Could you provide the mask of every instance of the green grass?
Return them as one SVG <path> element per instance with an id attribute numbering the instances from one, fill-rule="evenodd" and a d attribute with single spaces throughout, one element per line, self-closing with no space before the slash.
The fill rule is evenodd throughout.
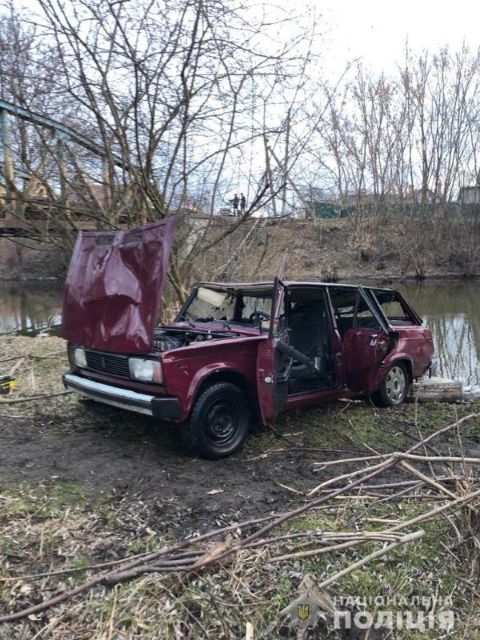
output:
<path id="1" fill-rule="evenodd" d="M 178 578 L 171 575 L 150 575 L 119 585 L 114 589 L 98 587 L 88 594 L 53 610 L 55 616 L 69 621 L 68 628 L 76 630 L 76 638 L 100 638 L 113 625 L 117 637 L 147 640 L 173 637 L 179 621 L 196 638 L 203 638 L 205 628 L 212 637 L 240 638 L 246 620 L 251 621 L 258 632 L 271 624 L 284 625 L 278 618 L 279 614 L 298 594 L 297 590 L 302 577 L 307 574 L 321 580 L 378 548 L 381 543 L 368 543 L 334 554 L 272 565 L 268 564 L 268 555 L 283 553 L 286 549 L 272 549 L 262 553 L 244 553 L 223 568 L 218 567 L 178 587 Z M 82 571 L 51 580 L 51 585 L 73 586 L 86 578 L 85 567 L 100 560 L 99 554 L 118 549 L 119 555 L 139 553 L 161 546 L 166 540 L 147 534 L 139 514 L 138 527 L 144 534 L 118 532 L 119 505 L 114 498 L 105 498 L 101 504 L 95 504 L 76 487 L 66 485 L 34 488 L 20 487 L 3 493 L 0 512 L 2 531 L 2 562 L 7 565 L 7 575 L 21 575 L 51 568 L 70 567 Z M 470 567 L 465 550 L 460 546 L 458 563 L 449 555 L 441 544 L 452 540 L 453 528 L 447 520 L 424 525 L 425 537 L 346 576 L 328 590 L 329 596 L 351 596 L 374 599 L 378 595 L 405 597 L 453 594 L 453 602 L 459 616 L 472 615 L 472 595 L 460 580 L 470 581 Z M 275 534 L 319 528 L 325 530 L 351 530 L 350 521 L 364 508 L 353 503 L 346 510 L 344 504 L 328 511 L 311 511 L 283 525 Z M 384 504 L 372 509 L 369 514 L 376 517 L 409 519 L 429 505 L 412 500 L 397 504 Z M 1 610 L 19 606 L 19 601 L 12 602 L 12 587 L 9 583 L 0 593 Z M 41 618 L 29 621 L 32 634 L 39 631 L 46 620 Z M 70 636 L 61 626 L 50 637 L 63 640 Z M 363 527 L 372 531 L 384 528 L 381 524 L 370 523 Z M 410 632 L 396 637 L 414 640 L 420 636 Z M 421 638 L 437 638 L 434 630 Z M 43 541 L 40 553 L 40 535 Z M 12 638 L 16 637 L 12 626 Z"/>
<path id="2" fill-rule="evenodd" d="M 289 444 L 293 442 L 299 446 L 365 450 L 365 447 L 381 452 L 407 448 L 417 442 L 420 435 L 424 437 L 468 414 L 480 411 L 480 400 L 470 404 L 425 403 L 409 403 L 390 409 L 376 409 L 365 401 L 357 400 L 352 402 L 342 401 L 303 410 L 294 410 L 281 415 L 275 427 L 277 434 L 288 434 Z M 286 446 L 284 441 L 278 439 L 270 432 L 260 430 L 251 441 L 253 448 L 266 450 L 276 446 Z M 462 435 L 480 443 L 480 431 L 478 421 L 465 424 L 462 428 Z M 457 443 L 457 437 L 455 429 L 442 440 Z"/>
<path id="3" fill-rule="evenodd" d="M 273 624 L 269 637 L 294 637 L 278 613 L 297 597 L 301 578 L 308 574 L 319 582 L 382 546 L 382 542 L 368 542 L 346 550 L 320 556 L 269 564 L 269 557 L 293 551 L 292 546 L 282 545 L 240 553 L 221 566 L 216 565 L 200 575 L 181 580 L 176 574 L 150 574 L 109 588 L 102 586 L 21 625 L 10 625 L 0 631 L 1 640 L 35 636 L 54 619 L 59 622 L 41 636 L 51 640 L 99 640 L 110 636 L 116 640 L 168 640 L 181 632 L 187 637 L 244 638 L 246 620 L 253 623 L 256 636 Z M 111 494 L 94 494 L 81 485 L 53 480 L 39 485 L 9 485 L 0 477 L 0 559 L 7 582 L 0 582 L 0 611 L 6 611 L 29 605 L 61 589 L 73 587 L 92 575 L 89 565 L 151 550 L 175 541 L 174 532 L 159 535 L 149 528 L 149 505 Z M 425 536 L 349 574 L 327 589 L 330 597 L 351 596 L 369 599 L 383 594 L 403 598 L 452 595 L 458 625 L 452 638 L 480 639 L 476 624 L 479 599 L 476 589 L 477 553 L 474 542 L 478 525 L 474 516 L 466 511 L 460 515 L 423 525 Z M 266 430 L 249 441 L 247 455 L 267 452 L 271 448 L 292 446 L 327 447 L 341 451 L 388 451 L 410 447 L 421 432 L 424 436 L 462 416 L 480 409 L 480 405 L 406 405 L 397 409 L 378 412 L 364 402 L 338 403 L 284 415 L 275 429 L 288 437 L 288 443 Z M 288 521 L 268 535 L 277 535 L 318 529 L 331 531 L 382 530 L 389 525 L 365 520 L 371 518 L 408 520 L 439 503 L 405 499 L 366 507 L 363 502 L 339 500 Z M 472 421 L 462 428 L 466 446 L 474 447 L 480 436 L 478 424 Z M 22 579 L 27 574 L 62 569 L 77 570 L 39 582 Z M 395 635 L 396 640 L 438 639 L 438 629 L 421 634 L 412 630 Z M 75 427 L 76 413 L 69 423 L 52 418 L 48 430 L 49 437 Z M 459 448 L 455 431 L 436 445 L 446 450 Z M 303 501 L 297 495 L 287 506 L 293 508 Z M 87 419 L 82 428 L 89 429 Z"/>

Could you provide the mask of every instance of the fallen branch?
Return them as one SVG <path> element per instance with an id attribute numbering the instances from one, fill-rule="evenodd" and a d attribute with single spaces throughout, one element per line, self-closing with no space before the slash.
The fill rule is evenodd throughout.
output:
<path id="1" fill-rule="evenodd" d="M 297 559 L 301 559 L 315 557 L 334 551 L 341 551 L 352 547 L 368 541 L 369 540 L 356 539 L 318 549 L 309 550 L 302 552 L 296 552 L 279 556 L 273 557 L 268 560 L 269 563 L 275 563 Z"/>
<path id="2" fill-rule="evenodd" d="M 8 614 L 0 617 L 0 624 L 17 620 L 42 612 L 56 605 L 66 601 L 100 584 L 115 584 L 115 575 L 121 575 L 143 563 L 142 573 L 154 570 L 159 570 L 147 564 L 166 554 L 185 547 L 192 543 L 191 538 L 171 547 L 164 547 L 141 559 L 137 559 L 123 566 L 120 574 L 117 570 L 111 571 L 94 576 L 82 584 L 71 590 L 65 591 L 50 599 L 14 613 Z M 335 490 L 332 494 L 320 497 L 293 510 L 274 517 L 270 523 L 265 525 L 242 541 L 243 545 L 253 542 L 272 529 L 277 527 L 292 518 L 320 505 L 330 499 L 345 492 L 367 480 L 381 473 L 382 469 L 377 469 L 369 473 L 350 484 Z M 216 563 L 231 553 L 233 549 L 230 547 L 214 558 Z M 196 542 L 217 535 L 219 531 L 207 533 L 192 540 Z M 139 572 L 131 572 L 130 577 L 138 577 Z M 233 526 L 229 529 L 239 528 L 238 524 Z M 227 531 L 227 527 L 221 531 Z"/>
<path id="3" fill-rule="evenodd" d="M 435 480 L 434 480 L 422 472 L 418 470 L 404 460 L 401 460 L 400 465 L 409 472 L 417 477 L 424 482 L 436 489 L 441 493 L 453 499 L 458 498 L 455 494 Z"/>
<path id="4" fill-rule="evenodd" d="M 33 355 L 27 356 L 33 359 L 37 359 L 39 360 L 44 359 L 48 359 L 62 355 L 62 356 L 66 356 L 67 352 L 65 348 L 63 349 L 45 353 L 47 354 L 35 355 Z"/>
<path id="5" fill-rule="evenodd" d="M 364 499 L 365 495 L 352 495 L 353 489 L 361 490 L 370 480 L 403 462 L 403 468 L 412 473 L 401 452 L 395 452 L 383 458 L 379 455 L 381 462 L 324 482 L 313 490 L 317 492 L 334 482 L 345 481 L 343 485 L 311 500 L 288 512 L 235 524 L 203 534 L 134 558 L 127 558 L 113 569 L 97 574 L 71 590 L 60 593 L 49 599 L 20 611 L 0 617 L 0 623 L 12 622 L 44 611 L 60 603 L 64 602 L 101 584 L 110 585 L 148 573 L 157 572 L 176 572 L 182 575 L 194 575 L 229 556 L 243 550 L 265 546 L 281 539 L 288 540 L 289 533 L 273 538 L 265 538 L 266 534 L 286 522 L 335 499 Z M 326 545 L 319 548 L 298 550 L 271 558 L 271 563 L 313 556 L 348 548 L 365 542 L 379 539 L 388 542 L 387 546 L 360 560 L 327 579 L 321 586 L 330 584 L 337 579 L 400 545 L 414 540 L 423 535 L 423 530 L 398 538 L 396 534 L 405 528 L 436 518 L 447 510 L 452 511 L 469 504 L 480 496 L 480 489 L 467 495 L 456 498 L 452 492 L 443 487 L 441 500 L 449 492 L 449 501 L 404 522 L 399 523 L 384 532 L 328 532 L 315 536 L 315 542 Z M 241 530 L 258 523 L 259 528 L 235 543 L 230 536 L 208 549 L 193 549 L 186 553 L 178 554 L 182 550 L 219 535 L 225 536 L 229 531 Z M 407 450 L 406 454 L 411 454 L 428 441 L 480 415 L 475 412 L 437 431 Z M 396 496 L 408 493 L 427 482 L 438 490 L 441 485 L 436 480 L 422 478 L 416 485 L 410 485 Z M 376 496 L 367 496 L 377 504 L 382 501 Z M 429 500 L 438 499 L 438 495 L 422 496 Z M 384 499 L 394 499 L 395 495 Z"/>
<path id="6" fill-rule="evenodd" d="M 16 356 L 11 356 L 3 358 L 0 358 L 0 363 L 8 362 L 14 360 L 18 360 L 25 356 L 18 355 L 14 355 Z"/>
<path id="7" fill-rule="evenodd" d="M 436 431 L 408 449 L 405 453 L 409 454 L 423 446 L 439 436 L 445 433 L 454 428 L 458 428 L 466 422 L 474 418 L 480 417 L 480 412 L 469 414 L 468 415 Z"/>
<path id="8" fill-rule="evenodd" d="M 27 402 L 39 400 L 43 400 L 55 397 L 66 395 L 73 392 L 66 390 L 64 391 L 51 393 L 49 394 L 44 394 L 35 396 L 31 396 L 19 398 L 7 399 L 0 399 L 0 404 L 10 404 Z"/>
<path id="9" fill-rule="evenodd" d="M 26 359 L 26 357 L 22 357 L 24 356 L 20 357 L 10 370 L 9 372 L 9 376 L 13 377 L 15 373 L 25 361 Z"/>
<path id="10" fill-rule="evenodd" d="M 31 354 L 21 355 L 17 355 L 0 358 L 0 363 L 9 362 L 13 360 L 18 360 L 22 359 L 23 360 L 38 359 L 38 360 L 51 358 L 56 357 L 60 355 L 66 355 L 66 349 L 58 350 L 39 355 Z"/>
<path id="11" fill-rule="evenodd" d="M 352 478 L 367 472 L 378 469 L 385 470 L 395 465 L 402 457 L 406 457 L 432 440 L 452 429 L 457 428 L 469 420 L 480 417 L 480 413 L 474 413 L 468 415 L 453 423 L 436 431 L 409 448 L 406 452 L 396 452 L 383 456 L 382 462 L 376 465 L 371 465 L 359 470 L 354 471 L 328 480 L 322 483 L 310 491 L 307 495 L 311 496 L 316 494 L 322 489 L 341 480 Z M 372 456 L 373 459 L 379 458 L 382 459 L 382 455 L 378 453 L 378 456 Z M 428 459 L 428 456 L 418 456 L 423 459 Z M 448 458 L 442 456 L 440 458 Z M 436 456 L 437 459 L 440 457 Z"/>
<path id="12" fill-rule="evenodd" d="M 276 485 L 288 491 L 297 495 L 304 495 L 306 494 L 302 491 L 298 490 L 294 488 L 279 482 L 275 482 Z"/>
<path id="13" fill-rule="evenodd" d="M 325 481 L 318 485 L 307 494 L 309 497 L 314 495 L 323 489 L 333 484 L 336 484 L 340 481 L 349 479 L 365 473 L 368 471 L 372 471 L 376 470 L 381 471 L 386 468 L 392 464 L 392 455 L 389 458 L 376 465 L 369 466 L 361 469 L 335 477 Z"/>
<path id="14" fill-rule="evenodd" d="M 313 463 L 313 469 L 315 472 L 320 471 L 327 467 L 341 464 L 343 465 L 360 462 L 368 462 L 373 460 L 377 460 L 385 457 L 385 455 L 379 454 L 377 455 L 351 458 L 341 459 L 331 460 L 333 461 L 317 462 Z"/>
<path id="15" fill-rule="evenodd" d="M 480 497 L 480 489 L 464 496 L 458 498 L 443 505 L 423 513 L 408 521 L 402 523 L 391 528 L 389 531 L 392 532 L 398 531 L 403 529 L 432 519 L 441 513 L 450 509 L 455 509 L 460 506 L 467 504 L 474 500 L 475 498 Z"/>
<path id="16" fill-rule="evenodd" d="M 450 462 L 472 464 L 480 464 L 480 458 L 473 458 L 458 456 L 443 456 L 439 455 L 435 456 L 418 455 L 400 452 L 395 452 L 393 455 L 398 458 L 432 463 L 441 462 Z"/>
<path id="17" fill-rule="evenodd" d="M 364 486 L 365 489 L 372 490 L 395 488 L 412 485 L 418 485 L 418 480 L 406 480 L 404 481 L 400 481 L 387 483 L 373 484 L 375 485 L 369 484 Z M 442 476 L 437 478 L 437 481 L 449 482 L 453 482 L 459 480 L 461 476 Z"/>
<path id="18" fill-rule="evenodd" d="M 412 542 L 421 538 L 424 534 L 424 530 L 420 530 L 407 535 L 383 548 L 376 551 L 368 555 L 333 575 L 319 584 L 318 588 L 323 589 L 337 581 L 344 576 L 364 566 L 370 562 L 390 552 L 399 546 Z"/>
<path id="19" fill-rule="evenodd" d="M 199 536 L 185 538 L 184 540 L 170 547 L 163 547 L 154 551 L 143 552 L 122 558 L 81 567 L 72 567 L 60 570 L 35 574 L 31 574 L 5 577 L 0 577 L 0 582 L 15 580 L 24 580 L 46 578 L 54 576 L 90 570 L 95 570 L 123 564 L 122 570 L 136 565 L 133 563 L 140 563 L 144 561 L 151 561 L 158 557 L 181 549 L 198 542 L 239 529 L 250 527 L 277 518 L 276 514 L 239 522 L 222 528 L 213 530 Z"/>
<path id="20" fill-rule="evenodd" d="M 345 534 L 339 534 L 336 539 L 341 541 L 342 537 L 348 539 L 344 542 L 331 545 L 327 547 L 313 549 L 305 551 L 291 553 L 273 557 L 268 560 L 269 563 L 279 562 L 289 560 L 315 557 L 329 552 L 341 550 L 362 543 L 376 541 L 381 541 L 386 542 L 400 540 L 399 537 L 394 538 L 390 532 L 359 532 L 359 535 Z"/>

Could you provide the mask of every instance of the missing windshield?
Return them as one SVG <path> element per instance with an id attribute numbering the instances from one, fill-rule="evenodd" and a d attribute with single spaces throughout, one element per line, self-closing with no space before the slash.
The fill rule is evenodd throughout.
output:
<path id="1" fill-rule="evenodd" d="M 197 322 L 210 322 L 233 323 L 261 327 L 263 321 L 270 319 L 272 301 L 271 296 L 271 291 L 243 291 L 230 289 L 226 290 L 220 290 L 203 286 L 198 288 L 184 309 L 179 319 Z"/>

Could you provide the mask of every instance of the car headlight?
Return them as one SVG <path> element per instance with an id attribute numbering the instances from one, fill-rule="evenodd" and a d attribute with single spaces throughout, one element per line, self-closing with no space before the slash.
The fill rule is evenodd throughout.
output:
<path id="1" fill-rule="evenodd" d="M 88 366 L 87 363 L 86 353 L 84 348 L 80 347 L 76 347 L 73 351 L 73 361 L 74 365 L 80 368 L 85 368 Z"/>
<path id="2" fill-rule="evenodd" d="M 130 376 L 134 379 L 149 382 L 162 382 L 162 371 L 160 362 L 155 360 L 136 358 L 129 358 L 129 364 Z"/>

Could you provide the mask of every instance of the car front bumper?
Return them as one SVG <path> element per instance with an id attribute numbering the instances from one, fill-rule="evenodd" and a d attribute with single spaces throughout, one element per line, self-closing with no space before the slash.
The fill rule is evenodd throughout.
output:
<path id="1" fill-rule="evenodd" d="M 180 401 L 175 397 L 159 397 L 130 390 L 99 382 L 73 374 L 69 373 L 63 376 L 63 382 L 66 389 L 71 390 L 87 398 L 124 409 L 163 419 L 176 420 L 180 418 L 181 412 Z"/>

